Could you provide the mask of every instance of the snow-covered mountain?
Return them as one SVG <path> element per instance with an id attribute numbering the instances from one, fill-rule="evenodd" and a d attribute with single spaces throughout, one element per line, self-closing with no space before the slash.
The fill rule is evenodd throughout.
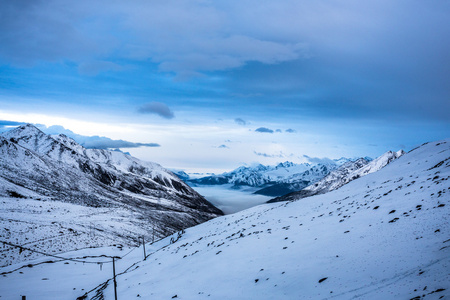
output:
<path id="1" fill-rule="evenodd" d="M 341 158 L 334 160 L 325 160 L 316 164 L 308 163 L 296 164 L 287 161 L 274 166 L 265 166 L 261 164 L 254 166 L 242 166 L 230 172 L 227 172 L 220 175 L 214 175 L 196 179 L 190 180 L 187 182 L 192 185 L 216 185 L 231 184 L 235 187 L 245 186 L 256 187 L 260 188 L 254 193 L 270 196 L 284 195 L 290 192 L 299 190 L 319 180 L 344 163 L 351 159 Z"/>
<path id="2" fill-rule="evenodd" d="M 319 194 L 323 194 L 341 187 L 342 186 L 353 180 L 371 173 L 378 171 L 405 153 L 402 149 L 396 152 L 389 151 L 374 160 L 369 160 L 366 158 L 361 158 L 355 161 L 348 161 L 337 169 L 331 172 L 320 180 L 311 185 L 309 185 L 300 190 L 269 200 L 268 203 L 294 200 Z"/>
<path id="3" fill-rule="evenodd" d="M 136 244 L 140 236 L 161 238 L 186 227 L 195 225 L 222 214 L 220 210 L 216 208 L 176 176 L 156 163 L 144 162 L 129 155 L 114 151 L 86 149 L 65 135 L 53 136 L 47 135 L 32 125 L 26 125 L 0 134 L 0 195 L 3 199 L 0 222 L 3 228 L 0 237 L 20 244 L 40 240 L 35 244 L 39 248 L 54 252 L 58 252 L 85 247 L 119 244 L 130 245 Z M 15 258 L 10 252 L 0 252 L 1 265 L 11 263 Z M 96 238 L 92 239 L 92 231 L 96 232 Z M 31 217 L 32 213 L 40 215 Z"/>
<path id="4" fill-rule="evenodd" d="M 116 262 L 117 299 L 363 299 L 367 300 L 390 299 L 447 299 L 450 295 L 450 222 L 450 140 L 425 144 L 393 161 L 380 170 L 354 180 L 335 190 L 296 201 L 260 205 L 244 211 L 214 219 L 147 246 L 147 259 L 143 261 L 142 248 L 119 250 L 112 248 L 66 253 L 64 257 L 77 258 L 101 253 L 124 257 Z M 112 264 L 105 259 L 104 266 L 47 258 L 29 262 L 23 269 L 21 264 L 0 269 L 2 288 L 0 292 L 2 299 L 15 299 L 19 295 L 33 295 L 33 299 L 114 299 L 114 286 L 112 278 Z"/>

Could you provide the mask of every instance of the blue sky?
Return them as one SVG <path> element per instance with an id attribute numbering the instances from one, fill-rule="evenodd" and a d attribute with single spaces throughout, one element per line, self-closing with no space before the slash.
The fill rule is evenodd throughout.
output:
<path id="1" fill-rule="evenodd" d="M 142 159 L 158 162 L 167 167 L 198 171 L 223 171 L 254 162 L 272 164 L 287 160 L 302 163 L 306 157 L 377 156 L 388 150 L 409 149 L 421 143 L 450 137 L 450 3 L 446 1 L 299 1 L 259 1 L 253 0 L 231 1 L 52 1 L 19 1 L 1 1 L 0 7 L 0 120 L 62 126 L 82 136 L 103 136 L 111 139 L 151 145 L 122 149 Z"/>

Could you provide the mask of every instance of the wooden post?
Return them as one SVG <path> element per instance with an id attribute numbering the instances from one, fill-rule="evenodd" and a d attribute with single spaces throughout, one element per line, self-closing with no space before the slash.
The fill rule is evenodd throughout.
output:
<path id="1" fill-rule="evenodd" d="M 26 296 L 22 296 L 22 300 L 26 300 Z"/>
<path id="2" fill-rule="evenodd" d="M 145 245 L 145 241 L 144 237 L 142 237 L 143 243 L 144 258 L 145 261 L 146 259 L 146 254 Z"/>
<path id="3" fill-rule="evenodd" d="M 155 232 L 154 223 L 152 226 L 152 245 L 154 242 L 154 230 Z"/>
<path id="4" fill-rule="evenodd" d="M 117 284 L 116 280 L 115 265 L 115 257 L 111 258 L 113 259 L 113 276 L 114 286 L 115 300 L 117 300 Z"/>

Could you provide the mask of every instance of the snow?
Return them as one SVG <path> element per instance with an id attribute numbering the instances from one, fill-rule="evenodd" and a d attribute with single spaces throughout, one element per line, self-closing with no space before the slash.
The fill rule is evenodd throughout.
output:
<path id="1" fill-rule="evenodd" d="M 193 180 L 194 183 L 201 184 L 209 179 L 213 182 L 215 178 L 222 178 L 226 179 L 227 183 L 231 183 L 237 185 L 245 185 L 259 187 L 266 185 L 266 184 L 294 182 L 300 180 L 305 180 L 314 181 L 319 179 L 328 174 L 329 170 L 332 170 L 336 168 L 342 163 L 343 159 L 336 161 L 330 161 L 314 164 L 307 163 L 297 164 L 288 161 L 274 166 L 266 166 L 259 164 L 250 167 L 242 166 L 230 172 L 227 172 L 220 175 L 214 175 L 203 178 L 199 178 L 199 180 Z M 327 168 L 325 171 L 322 171 L 323 166 Z"/>
<path id="2" fill-rule="evenodd" d="M 152 236 L 163 237 L 187 227 L 195 225 L 215 217 L 221 212 L 173 174 L 155 163 L 144 162 L 121 153 L 102 150 L 87 150 L 72 140 L 62 135 L 53 137 L 47 135 L 31 125 L 26 125 L 0 134 L 0 240 L 7 241 L 21 245 L 31 245 L 38 250 L 53 254 L 89 247 L 96 247 L 117 244 L 134 246 L 140 236 Z M 37 258 L 39 254 L 29 252 L 19 256 L 15 250 L 0 251 L 0 267 Z"/>
<path id="3" fill-rule="evenodd" d="M 139 214 L 123 208 L 95 208 L 57 201 L 0 197 L 0 240 L 28 247 L 51 254 L 63 253 L 73 249 L 80 249 L 88 247 L 98 247 L 114 243 L 123 245 L 136 244 L 139 237 L 151 235 L 152 225 L 141 218 Z M 25 251 L 22 255 L 17 255 L 19 250 L 7 247 L 0 250 L 0 267 L 36 258 L 42 255 Z"/>
<path id="4" fill-rule="evenodd" d="M 50 156 L 53 160 L 63 162 L 78 168 L 80 160 L 89 161 L 99 164 L 110 171 L 118 171 L 124 173 L 134 174 L 136 173 L 148 179 L 158 178 L 165 182 L 169 182 L 172 180 L 178 180 L 178 178 L 158 164 L 151 162 L 145 162 L 124 153 L 99 149 L 86 149 L 77 143 L 72 139 L 62 134 L 53 136 L 47 135 L 32 125 L 28 124 L 7 132 L 0 134 L 7 139 L 15 139 L 19 145 L 40 155 Z"/>
<path id="5" fill-rule="evenodd" d="M 425 145 L 397 159 L 378 171 L 359 178 L 331 192 L 290 202 L 261 205 L 239 212 L 214 219 L 147 246 L 148 260 L 142 261 L 142 248 L 137 248 L 118 262 L 117 291 L 119 299 L 372 299 L 440 299 L 450 296 L 450 241 L 449 236 L 450 196 L 450 139 Z M 111 278 L 110 266 L 105 265 L 102 272 L 96 264 L 76 264 L 69 261 L 69 265 L 59 262 L 35 266 L 4 274 L 0 281 L 0 299 L 14 299 L 26 294 L 32 299 L 75 299 Z M 107 300 L 114 299 L 113 283 L 108 281 L 104 290 L 98 289 L 87 293 L 87 299 L 92 299 L 97 293 Z M 128 249 L 118 254 L 116 248 L 105 248 L 93 251 L 103 254 L 124 256 Z M 8 272 L 23 265 L 19 264 L 0 269 L 0 272 Z M 65 253 L 63 257 L 83 257 L 77 252 Z"/>
<path id="6" fill-rule="evenodd" d="M 362 158 L 353 162 L 348 162 L 342 165 L 342 166 L 314 184 L 304 188 L 304 191 L 320 192 L 321 193 L 334 190 L 353 180 L 371 173 L 377 172 L 393 161 L 405 153 L 401 150 L 397 152 L 388 151 L 379 157 L 371 161 Z"/>
<path id="7" fill-rule="evenodd" d="M 346 162 L 352 162 L 351 159 L 341 158 L 336 160 L 326 159 L 315 160 L 315 163 L 307 163 L 297 164 L 287 161 L 274 166 L 265 166 L 261 164 L 257 164 L 252 166 L 242 166 L 230 172 L 224 173 L 220 175 L 213 175 L 195 179 L 188 180 L 188 183 L 194 188 L 199 187 L 204 188 L 212 185 L 226 187 L 234 189 L 242 188 L 251 189 L 252 186 L 259 189 L 252 189 L 252 193 L 274 197 L 283 195 L 300 190 L 319 180 Z M 229 202 L 226 198 L 218 200 L 215 202 Z M 225 208 L 228 211 L 236 211 L 239 209 L 233 208 L 229 209 Z M 255 198 L 254 195 L 247 195 L 247 197 Z M 245 204 L 239 207 L 250 207 Z"/>

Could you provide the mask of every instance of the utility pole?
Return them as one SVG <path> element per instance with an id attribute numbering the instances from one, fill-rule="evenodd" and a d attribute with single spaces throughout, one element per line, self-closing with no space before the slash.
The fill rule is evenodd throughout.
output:
<path id="1" fill-rule="evenodd" d="M 117 284 L 116 280 L 115 265 L 115 258 L 117 257 L 112 257 L 113 261 L 113 278 L 114 286 L 115 300 L 117 300 Z"/>
<path id="2" fill-rule="evenodd" d="M 143 242 L 143 246 L 144 256 L 144 262 L 146 259 L 146 255 L 145 244 L 144 235 L 142 238 Z"/>

